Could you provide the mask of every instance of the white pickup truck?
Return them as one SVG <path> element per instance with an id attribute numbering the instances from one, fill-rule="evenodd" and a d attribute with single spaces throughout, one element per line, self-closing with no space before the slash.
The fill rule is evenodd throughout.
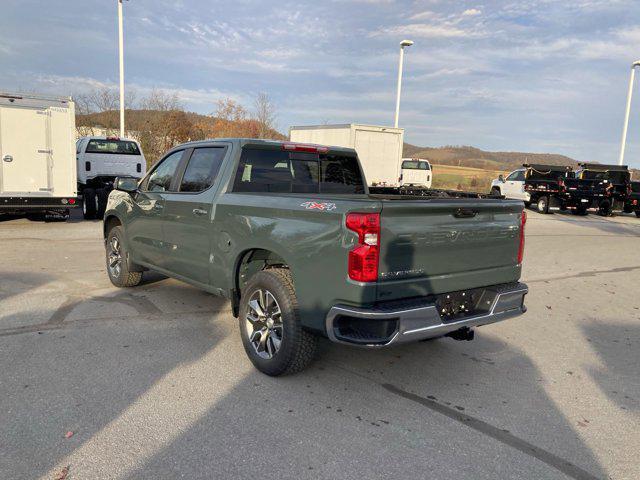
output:
<path id="1" fill-rule="evenodd" d="M 401 186 L 419 186 L 429 188 L 432 186 L 432 171 L 430 162 L 424 159 L 402 158 L 401 171 L 399 182 Z"/>
<path id="2" fill-rule="evenodd" d="M 78 191 L 82 197 L 83 214 L 85 219 L 101 218 L 104 214 L 108 196 L 113 187 L 113 183 L 116 177 L 134 177 L 140 179 L 146 174 L 146 161 L 138 142 L 131 139 L 121 139 L 117 137 L 108 137 L 90 136 L 80 138 L 76 144 L 76 154 L 78 178 Z"/>
<path id="3" fill-rule="evenodd" d="M 526 169 L 523 168 L 512 171 L 505 179 L 502 175 L 492 181 L 491 192 L 494 195 L 501 195 L 507 198 L 512 199 L 523 200 L 528 207 L 531 197 L 529 193 L 525 191 L 525 177 Z"/>

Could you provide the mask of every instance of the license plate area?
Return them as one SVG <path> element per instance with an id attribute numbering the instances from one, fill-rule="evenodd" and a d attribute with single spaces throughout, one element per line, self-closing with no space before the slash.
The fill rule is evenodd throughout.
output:
<path id="1" fill-rule="evenodd" d="M 437 310 L 441 318 L 444 323 L 457 321 L 465 318 L 479 315 L 488 314 L 493 306 L 497 294 L 494 290 L 490 290 L 483 288 L 475 289 L 459 291 L 438 295 L 435 302 Z"/>

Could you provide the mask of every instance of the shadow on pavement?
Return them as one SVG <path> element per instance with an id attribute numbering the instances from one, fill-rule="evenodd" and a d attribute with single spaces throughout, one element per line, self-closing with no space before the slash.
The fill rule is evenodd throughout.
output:
<path id="1" fill-rule="evenodd" d="M 546 393 L 538 370 L 524 354 L 502 342 L 483 336 L 473 344 L 441 340 L 382 351 L 359 350 L 323 342 L 321 360 L 310 369 L 295 376 L 275 379 L 253 372 L 168 445 L 160 449 L 126 477 L 130 479 L 182 478 L 245 478 L 274 475 L 280 478 L 426 478 L 561 478 L 590 479 L 607 477 L 596 459 Z M 469 427 L 466 422 L 482 423 L 482 428 Z"/>
<path id="2" fill-rule="evenodd" d="M 604 323 L 593 320 L 584 323 L 581 327 L 589 342 L 590 347 L 595 350 L 602 363 L 602 367 L 592 366 L 588 368 L 590 375 L 606 396 L 622 410 L 640 411 L 640 381 L 638 377 L 640 370 L 640 326 L 630 323 Z M 640 321 L 640 310 L 634 310 L 636 316 Z"/>

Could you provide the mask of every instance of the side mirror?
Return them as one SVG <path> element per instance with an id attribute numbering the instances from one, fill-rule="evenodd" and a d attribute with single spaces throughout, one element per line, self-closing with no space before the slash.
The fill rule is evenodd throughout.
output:
<path id="1" fill-rule="evenodd" d="M 498 180 L 503 183 L 505 182 L 504 176 L 501 173 L 498 177 Z"/>
<path id="2" fill-rule="evenodd" d="M 116 177 L 114 184 L 114 189 L 125 192 L 130 193 L 134 193 L 138 188 L 138 179 L 133 177 Z"/>

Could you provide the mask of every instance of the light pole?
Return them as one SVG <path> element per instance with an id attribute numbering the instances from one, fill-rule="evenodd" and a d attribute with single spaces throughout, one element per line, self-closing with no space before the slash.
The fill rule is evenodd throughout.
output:
<path id="1" fill-rule="evenodd" d="M 403 68 L 403 64 L 404 48 L 413 45 L 414 42 L 410 40 L 404 40 L 400 42 L 400 51 L 398 72 L 397 93 L 394 127 L 398 128 L 399 113 L 401 92 L 402 74 Z"/>
<path id="2" fill-rule="evenodd" d="M 627 99 L 623 129 L 619 159 L 619 165 L 623 165 L 626 144 L 626 140 L 629 120 L 631 105 L 635 74 L 635 68 L 640 66 L 640 60 L 633 63 L 631 67 L 631 74 L 629 83 Z"/>
<path id="3" fill-rule="evenodd" d="M 125 134 L 125 128 L 124 111 L 125 107 L 124 86 L 124 69 L 123 48 L 124 50 L 123 41 L 123 0 L 118 0 L 118 16 L 119 38 L 119 78 L 120 122 L 120 138 L 124 138 Z"/>

